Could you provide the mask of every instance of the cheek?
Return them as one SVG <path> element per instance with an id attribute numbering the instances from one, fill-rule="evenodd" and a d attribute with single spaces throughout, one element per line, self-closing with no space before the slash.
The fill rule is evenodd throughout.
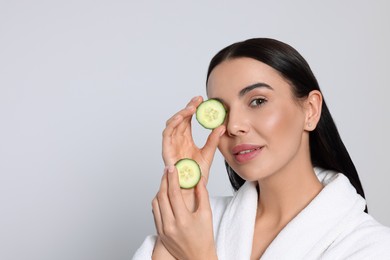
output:
<path id="1" fill-rule="evenodd" d="M 257 124 L 259 129 L 261 129 L 266 133 L 276 133 L 285 128 L 288 124 L 287 119 L 288 121 L 288 117 L 284 111 L 279 110 L 276 110 L 272 111 L 266 115 L 262 116 L 263 120 L 259 120 Z"/>
<path id="2" fill-rule="evenodd" d="M 219 151 L 220 151 L 224 158 L 228 160 L 229 158 L 230 153 L 228 143 L 228 138 L 224 136 L 223 135 L 220 139 L 218 146 Z"/>
<path id="3" fill-rule="evenodd" d="M 300 131 L 302 118 L 301 113 L 303 113 L 295 108 L 290 107 L 286 107 L 282 109 L 275 110 L 267 116 L 265 118 L 267 119 L 260 122 L 261 126 L 261 129 L 263 129 L 264 133 L 267 133 L 271 135 L 276 139 L 281 140 L 285 138 L 289 138 L 296 134 L 296 133 Z"/>

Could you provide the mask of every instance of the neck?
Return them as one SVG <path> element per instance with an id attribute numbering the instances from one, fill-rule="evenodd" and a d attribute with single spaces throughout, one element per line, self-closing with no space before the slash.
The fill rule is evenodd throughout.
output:
<path id="1" fill-rule="evenodd" d="M 276 226 L 284 226 L 293 218 L 313 200 L 316 195 L 320 192 L 323 187 L 316 175 L 310 163 L 306 163 L 304 167 L 300 163 L 298 167 L 289 166 L 289 169 L 284 169 L 264 179 L 258 181 L 260 191 L 259 194 L 257 218 L 271 221 Z"/>

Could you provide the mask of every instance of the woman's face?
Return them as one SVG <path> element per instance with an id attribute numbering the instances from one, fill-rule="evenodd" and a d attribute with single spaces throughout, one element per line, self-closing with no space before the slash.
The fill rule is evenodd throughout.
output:
<path id="1" fill-rule="evenodd" d="M 235 58 L 223 62 L 215 67 L 209 76 L 207 88 L 209 98 L 219 99 L 225 106 L 228 112 L 226 120 L 226 133 L 222 136 L 218 147 L 228 164 L 245 180 L 253 181 L 262 179 L 285 169 L 291 169 L 291 165 L 298 165 L 303 158 L 304 151 L 308 149 L 308 136 L 304 129 L 305 123 L 305 111 L 302 106 L 293 96 L 291 86 L 278 72 L 268 65 L 251 58 Z"/>

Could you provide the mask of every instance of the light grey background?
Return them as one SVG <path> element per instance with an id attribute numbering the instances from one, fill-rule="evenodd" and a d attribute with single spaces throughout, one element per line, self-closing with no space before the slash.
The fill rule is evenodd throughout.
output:
<path id="1" fill-rule="evenodd" d="M 146 235 L 155 232 L 150 203 L 158 187 L 163 167 L 161 159 L 161 133 L 168 118 L 187 103 L 194 95 L 205 95 L 205 75 L 209 60 L 219 49 L 233 42 L 254 37 L 273 37 L 291 44 L 307 59 L 319 81 L 342 136 L 359 171 L 367 195 L 370 213 L 383 224 L 390 225 L 390 199 L 388 157 L 390 144 L 389 101 L 390 20 L 388 1 L 171 1 L 94 1 L 90 0 L 46 1 L 10 1 L 0 0 L 0 259 L 60 259 L 129 259 Z M 227 195 L 231 192 L 220 155 L 217 154 L 209 186 L 211 195 Z M 203 144 L 208 132 L 194 124 L 194 134 L 197 143 Z"/>

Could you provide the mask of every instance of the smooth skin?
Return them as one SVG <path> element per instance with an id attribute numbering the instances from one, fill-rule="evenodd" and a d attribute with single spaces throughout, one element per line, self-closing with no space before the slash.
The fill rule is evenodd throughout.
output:
<path id="1" fill-rule="evenodd" d="M 315 175 L 310 158 L 309 141 L 309 132 L 315 129 L 321 115 L 322 94 L 318 91 L 312 91 L 307 98 L 300 100 L 294 98 L 290 84 L 275 70 L 262 62 L 248 58 L 235 58 L 223 62 L 215 67 L 208 80 L 208 97 L 219 99 L 229 111 L 224 125 L 226 129 L 215 129 L 204 148 L 208 147 L 201 167 L 210 168 L 214 151 L 214 145 L 218 145 L 219 149 L 230 166 L 245 180 L 257 182 L 260 190 L 251 259 L 259 259 L 280 231 L 324 188 Z M 197 255 L 190 255 L 189 252 L 203 253 L 202 259 L 216 259 L 214 240 L 212 238 L 211 212 L 204 182 L 193 190 L 191 196 L 177 189 L 174 178 L 164 175 L 160 190 L 153 202 L 153 208 L 159 239 L 153 255 L 155 259 L 169 259 L 157 257 L 165 251 L 178 259 L 196 259 Z M 190 112 L 179 111 L 180 118 L 187 119 L 180 122 L 174 117 L 168 121 L 167 128 L 164 132 L 163 151 L 167 158 L 166 165 L 170 165 L 168 160 L 181 149 L 185 149 L 184 145 L 180 148 L 174 145 L 169 145 L 177 136 L 184 136 L 190 145 L 192 139 L 190 131 L 183 135 L 164 134 L 182 132 L 190 127 L 189 115 L 193 111 L 191 107 Z M 185 204 L 192 214 L 193 232 L 177 224 L 183 219 L 192 220 L 178 213 L 176 225 L 167 233 L 162 230 L 163 224 L 173 216 L 163 216 L 162 211 L 171 212 L 176 217 L 175 211 L 183 211 Z M 242 160 L 234 149 L 241 145 L 248 145 L 259 147 L 258 151 L 252 152 L 254 158 Z M 190 107 L 199 105 L 199 101 L 188 104 Z M 224 133 L 219 139 L 217 133 Z M 196 149 L 190 149 L 185 152 L 196 151 Z M 201 233 L 203 237 L 195 237 Z"/>
<path id="2" fill-rule="evenodd" d="M 165 130 L 163 131 L 162 156 L 166 166 L 159 190 L 152 202 L 153 214 L 158 235 L 158 239 L 153 254 L 153 259 L 216 259 L 216 254 L 214 244 L 211 209 L 209 202 L 209 197 L 206 188 L 209 172 L 220 137 L 225 133 L 225 126 L 223 125 L 213 130 L 210 134 L 203 149 L 196 146 L 192 137 L 191 126 L 191 119 L 200 103 L 203 101 L 202 97 L 194 97 L 187 105 L 186 107 L 177 113 L 167 121 Z M 202 172 L 202 178 L 198 185 L 193 189 L 180 189 L 176 167 L 172 166 L 181 158 L 193 158 L 199 165 Z"/>

